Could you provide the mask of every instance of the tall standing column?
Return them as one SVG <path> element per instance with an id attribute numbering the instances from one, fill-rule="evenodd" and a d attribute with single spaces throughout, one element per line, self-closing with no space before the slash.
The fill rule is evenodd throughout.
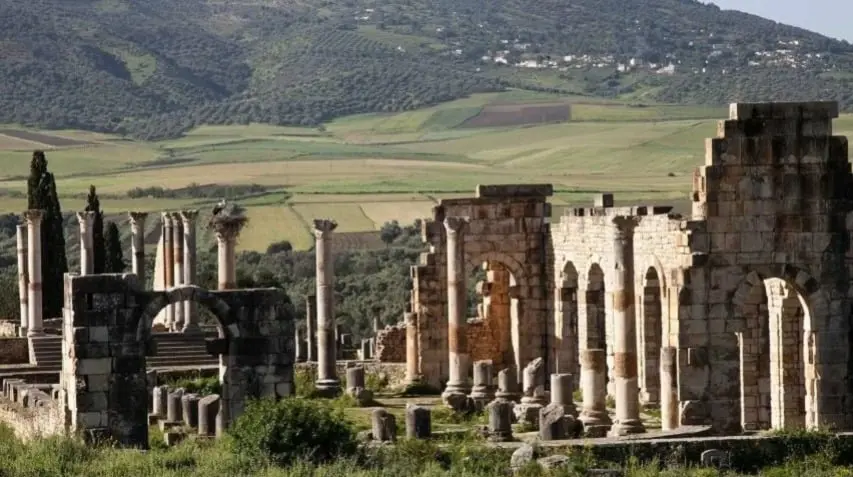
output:
<path id="1" fill-rule="evenodd" d="M 420 382 L 419 361 L 419 351 L 417 313 L 407 312 L 404 316 L 406 327 L 406 374 L 405 379 L 407 384 L 414 384 Z"/>
<path id="2" fill-rule="evenodd" d="M 633 233 L 638 221 L 633 217 L 617 216 L 613 221 L 615 225 L 613 243 L 614 269 L 612 298 L 614 330 L 614 366 L 616 405 L 615 420 L 609 434 L 613 436 L 619 436 L 642 433 L 646 431 L 640 416 L 639 389 L 638 379 L 636 329 L 634 302 L 633 256 Z"/>
<path id="3" fill-rule="evenodd" d="M 196 222 L 198 215 L 198 210 L 184 210 L 180 214 L 182 220 L 184 244 L 183 251 L 183 262 L 184 284 L 189 285 L 194 285 L 197 283 L 196 248 Z M 192 300 L 187 300 L 184 305 L 184 332 L 194 332 L 199 331 L 196 303 Z"/>
<path id="4" fill-rule="evenodd" d="M 216 219 L 214 223 L 218 246 L 218 290 L 228 290 L 236 288 L 236 241 L 244 223 L 244 219 L 237 217 L 222 217 Z"/>
<path id="5" fill-rule="evenodd" d="M 172 222 L 173 261 L 173 275 L 174 279 L 173 286 L 180 286 L 184 284 L 184 243 L 182 218 L 179 211 L 171 214 Z M 184 314 L 185 302 L 179 302 L 174 304 L 174 313 L 175 317 L 174 326 L 174 331 L 179 331 L 183 329 L 185 323 Z"/>
<path id="6" fill-rule="evenodd" d="M 76 214 L 79 223 L 80 243 L 80 274 L 84 276 L 94 274 L 93 233 L 93 226 L 95 218 L 95 212 L 89 211 L 83 211 Z M 103 244 L 98 245 L 103 246 Z"/>
<path id="7" fill-rule="evenodd" d="M 463 403 L 471 389 L 468 383 L 469 357 L 467 339 L 467 300 L 463 234 L 467 219 L 463 217 L 447 217 L 444 221 L 446 232 L 447 264 L 448 339 L 449 361 L 449 379 L 442 397 L 445 404 L 454 408 Z"/>
<path id="8" fill-rule="evenodd" d="M 42 273 L 41 226 L 44 210 L 30 209 L 24 213 L 28 228 L 27 232 L 28 250 L 28 274 L 29 278 L 28 291 L 28 325 L 27 336 L 30 337 L 43 335 L 43 319 L 42 312 L 43 308 L 42 295 Z"/>
<path id="9" fill-rule="evenodd" d="M 163 243 L 163 253 L 164 257 L 163 261 L 164 289 L 167 290 L 174 286 L 174 259 L 173 226 L 171 213 L 167 212 L 161 212 L 161 216 L 163 227 L 162 231 Z M 175 317 L 173 305 L 169 304 L 164 308 L 166 312 L 165 323 L 166 327 L 170 330 L 174 328 Z"/>
<path id="10" fill-rule="evenodd" d="M 17 258 L 19 286 L 20 324 L 19 336 L 24 338 L 27 334 L 28 324 L 28 297 L 29 293 L 28 288 L 29 279 L 28 268 L 28 258 L 27 227 L 26 223 L 17 225 Z"/>
<path id="11" fill-rule="evenodd" d="M 144 290 L 146 286 L 145 265 L 145 221 L 148 215 L 146 212 L 129 212 L 128 214 L 131 227 L 131 231 L 132 239 L 131 243 L 132 249 L 132 271 L 137 277 L 138 282 Z"/>
<path id="12" fill-rule="evenodd" d="M 317 390 L 329 397 L 340 393 L 340 382 L 337 376 L 336 365 L 337 344 L 335 338 L 336 326 L 334 312 L 334 259 L 332 253 L 331 240 L 333 232 L 338 225 L 334 220 L 314 220 L 314 226 L 316 265 L 317 326 L 318 330 L 318 374 L 315 386 Z"/>
<path id="13" fill-rule="evenodd" d="M 312 362 L 317 361 L 317 326 L 316 303 L 316 295 L 310 295 L 306 297 L 306 328 L 308 345 L 307 348 L 307 361 Z"/>

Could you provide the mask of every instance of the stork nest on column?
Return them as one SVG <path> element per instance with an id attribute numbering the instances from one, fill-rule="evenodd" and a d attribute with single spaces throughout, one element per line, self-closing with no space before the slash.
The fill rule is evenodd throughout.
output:
<path id="1" fill-rule="evenodd" d="M 208 228 L 218 231 L 227 228 L 231 229 L 238 232 L 248 224 L 248 219 L 245 214 L 245 209 L 237 204 L 223 199 L 214 208 L 210 219 L 208 223 Z"/>

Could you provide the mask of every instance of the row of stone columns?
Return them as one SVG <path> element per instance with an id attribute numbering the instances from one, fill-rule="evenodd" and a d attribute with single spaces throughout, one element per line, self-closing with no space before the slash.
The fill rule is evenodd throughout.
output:
<path id="1" fill-rule="evenodd" d="M 178 212 L 161 212 L 161 228 L 163 280 L 164 289 L 185 285 L 196 284 L 196 223 L 199 210 L 185 210 Z M 173 331 L 194 332 L 199 330 L 196 304 L 192 300 L 169 305 L 164 309 L 166 326 Z M 134 272 L 140 274 L 140 279 L 144 280 L 144 224 L 147 214 L 141 213 L 131 213 L 131 222 L 133 234 L 133 254 Z"/>
<path id="2" fill-rule="evenodd" d="M 41 227 L 44 211 L 35 209 L 24 211 L 25 224 L 17 226 L 17 247 L 21 322 L 20 331 L 21 336 L 39 336 L 43 334 L 42 271 Z"/>

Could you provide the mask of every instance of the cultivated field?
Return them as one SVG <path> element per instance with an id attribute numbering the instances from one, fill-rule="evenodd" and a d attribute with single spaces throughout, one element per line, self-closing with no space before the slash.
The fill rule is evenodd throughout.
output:
<path id="1" fill-rule="evenodd" d="M 704 162 L 704 139 L 716 135 L 716 120 L 726 118 L 727 109 L 660 105 L 631 105 L 518 91 L 481 95 L 405 113 L 359 115 L 337 120 L 315 129 L 253 125 L 200 127 L 181 139 L 151 143 L 80 131 L 30 131 L 7 125 L 0 127 L 0 212 L 20 212 L 25 206 L 26 181 L 32 149 L 45 149 L 61 195 L 63 211 L 81 210 L 90 183 L 97 187 L 107 214 L 139 209 L 153 212 L 190 207 L 208 209 L 222 197 L 190 197 L 184 188 L 191 185 L 259 185 L 263 188 L 233 198 L 248 208 L 250 223 L 240 239 L 240 249 L 263 251 L 271 243 L 289 239 L 297 250 L 311 247 L 310 222 L 315 218 L 337 219 L 340 233 L 357 233 L 340 239 L 340 247 L 381 247 L 376 231 L 390 219 L 410 224 L 415 218 L 428 217 L 440 199 L 471 195 L 478 183 L 554 183 L 556 192 L 552 200 L 554 215 L 560 215 L 563 207 L 590 203 L 595 193 L 614 192 L 618 203 L 671 204 L 687 211 L 692 170 Z M 156 197 L 130 198 L 127 191 L 151 188 L 170 189 Z M 853 134 L 853 115 L 836 120 L 835 134 Z M 152 233 L 157 222 L 151 218 L 149 226 Z M 510 118 L 516 122 L 500 127 Z"/>

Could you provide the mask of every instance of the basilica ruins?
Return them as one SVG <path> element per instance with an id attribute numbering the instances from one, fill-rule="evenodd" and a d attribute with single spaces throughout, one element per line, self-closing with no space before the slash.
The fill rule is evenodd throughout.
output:
<path id="1" fill-rule="evenodd" d="M 213 217 L 219 246 L 219 290 L 204 290 L 195 285 L 195 211 L 162 214 L 153 290 L 147 290 L 144 271 L 145 213 L 131 213 L 133 274 L 91 275 L 91 216 L 80 212 L 81 271 L 66 276 L 64 318 L 53 336 L 46 332 L 40 306 L 40 211 L 27 211 L 19 233 L 22 334 L 28 337 L 31 368 L 2 374 L 4 396 L 43 416 L 41 431 L 85 430 L 108 435 L 127 445 L 143 445 L 150 422 L 193 421 L 200 434 L 213 435 L 238 416 L 248 398 L 292 395 L 297 361 L 314 363 L 317 393 L 333 397 L 343 390 L 341 365 L 347 366 L 347 391 L 362 383 L 364 366 L 399 370 L 401 385 L 441 389 L 444 404 L 451 407 L 486 406 L 493 436 L 504 441 L 512 432 L 499 423 L 545 416 L 558 405 L 588 437 L 646 434 L 642 410 L 659 407 L 664 432 L 703 425 L 722 435 L 773 429 L 817 428 L 848 431 L 853 425 L 850 336 L 853 187 L 846 138 L 832 135 L 832 120 L 839 116 L 836 102 L 733 104 L 716 137 L 705 141 L 706 159 L 693 176 L 692 213 L 685 218 L 662 206 L 615 206 L 612 194 L 601 194 L 591 207 L 567 209 L 551 223 L 551 185 L 481 185 L 472 198 L 441 200 L 421 229 L 427 250 L 411 270 L 412 296 L 398 325 L 386 327 L 361 343 L 355 361 L 339 350 L 348 344 L 336 323 L 334 305 L 333 220 L 315 220 L 316 294 L 305 298 L 309 304 L 304 334 L 296 325 L 285 290 L 235 290 L 235 249 L 242 222 L 237 216 Z M 194 396 L 158 385 L 156 371 L 182 365 L 180 352 L 168 357 L 174 339 L 198 344 L 211 360 L 192 364 L 217 366 L 223 388 L 219 396 Z M 477 316 L 469 316 L 466 300 L 469 275 L 481 266 L 487 278 L 475 286 L 480 302 Z M 216 316 L 216 326 L 208 330 L 197 322 L 199 304 Z M 48 369 L 48 340 L 61 344 L 58 369 Z M 39 370 L 55 372 L 56 379 L 36 377 Z M 573 403 L 573 390 L 580 389 L 581 402 Z M 0 419 L 15 421 L 9 411 L 2 411 Z"/>

